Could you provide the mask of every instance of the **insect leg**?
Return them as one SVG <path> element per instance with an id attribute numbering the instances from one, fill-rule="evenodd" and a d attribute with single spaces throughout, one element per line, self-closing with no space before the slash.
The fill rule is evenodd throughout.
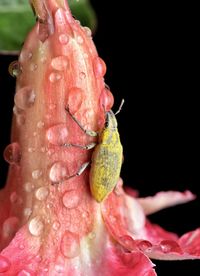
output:
<path id="1" fill-rule="evenodd" d="M 69 147 L 76 147 L 82 149 L 89 150 L 95 147 L 96 145 L 96 143 L 91 143 L 87 145 L 83 146 L 85 145 L 73 144 L 68 144 L 66 143 L 62 146 Z"/>
<path id="2" fill-rule="evenodd" d="M 69 109 L 69 105 L 68 107 L 67 105 L 65 109 L 74 121 L 80 128 L 80 129 L 88 135 L 93 137 L 98 136 L 98 133 L 94 131 L 85 129 L 81 124 L 75 117 L 73 114 L 72 115 Z"/>

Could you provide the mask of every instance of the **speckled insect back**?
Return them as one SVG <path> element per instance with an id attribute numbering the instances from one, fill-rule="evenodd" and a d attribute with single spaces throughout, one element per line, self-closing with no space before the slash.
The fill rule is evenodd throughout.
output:
<path id="1" fill-rule="evenodd" d="M 91 192 L 96 201 L 99 202 L 103 201 L 106 197 L 114 188 L 119 178 L 122 164 L 122 157 L 123 151 L 117 127 L 117 121 L 115 116 L 112 110 L 106 113 L 106 121 L 105 126 L 103 130 L 99 136 L 99 144 L 95 148 L 92 157 L 92 164 L 90 172 L 90 186 Z"/>

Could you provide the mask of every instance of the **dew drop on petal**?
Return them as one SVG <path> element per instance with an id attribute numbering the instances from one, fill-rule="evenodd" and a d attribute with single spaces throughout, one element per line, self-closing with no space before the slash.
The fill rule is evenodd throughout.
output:
<path id="1" fill-rule="evenodd" d="M 61 34 L 59 37 L 59 42 L 64 45 L 68 44 L 69 40 L 69 36 L 66 34 Z"/>
<path id="2" fill-rule="evenodd" d="M 10 196 L 10 202 L 14 204 L 15 202 L 16 204 L 18 200 L 18 196 L 16 192 L 12 192 Z"/>
<path id="3" fill-rule="evenodd" d="M 17 107 L 23 110 L 27 109 L 28 108 L 32 107 L 35 101 L 36 95 L 34 91 L 31 87 L 27 86 L 28 87 L 24 87 L 18 90 L 16 94 L 15 93 L 14 101 Z"/>
<path id="4" fill-rule="evenodd" d="M 119 238 L 120 244 L 122 244 L 125 248 L 129 250 L 133 250 L 135 247 L 135 242 L 132 237 L 128 235 L 125 235 Z"/>
<path id="5" fill-rule="evenodd" d="M 80 201 L 80 195 L 78 191 L 76 190 L 70 190 L 66 192 L 65 192 L 62 199 L 63 203 L 65 207 L 71 209 L 75 208 L 79 205 Z"/>
<path id="6" fill-rule="evenodd" d="M 44 122 L 40 121 L 37 123 L 37 128 L 42 129 L 44 126 Z"/>
<path id="7" fill-rule="evenodd" d="M 96 77 L 99 78 L 104 77 L 104 76 L 106 72 L 106 65 L 104 61 L 99 57 L 96 57 L 93 62 L 93 69 Z"/>
<path id="8" fill-rule="evenodd" d="M 49 193 L 49 189 L 46 187 L 41 187 L 37 189 L 35 193 L 36 198 L 39 200 L 45 200 L 47 197 Z"/>
<path id="9" fill-rule="evenodd" d="M 31 220 L 29 224 L 29 229 L 30 233 L 34 236 L 40 236 L 42 234 L 44 227 L 44 225 L 40 217 L 38 216 L 37 216 Z"/>
<path id="10" fill-rule="evenodd" d="M 18 77 L 21 73 L 22 71 L 20 63 L 18 61 L 14 61 L 10 63 L 8 70 L 11 76 L 16 77 Z"/>
<path id="11" fill-rule="evenodd" d="M 38 66 L 37 64 L 33 63 L 31 63 L 30 66 L 30 71 L 34 72 L 35 71 L 37 70 Z"/>
<path id="12" fill-rule="evenodd" d="M 65 56 L 58 56 L 54 58 L 53 58 L 51 62 L 51 66 L 56 70 L 61 71 L 67 68 L 69 63 L 69 61 L 67 57 Z"/>
<path id="13" fill-rule="evenodd" d="M 68 173 L 67 164 L 63 162 L 59 161 L 55 163 L 54 163 L 51 168 L 49 173 L 49 177 L 51 181 L 56 183 L 57 182 L 63 181 L 68 175 Z"/>
<path id="14" fill-rule="evenodd" d="M 79 236 L 76 234 L 69 231 L 66 231 L 62 238 L 61 243 L 61 251 L 64 256 L 68 258 L 73 258 L 79 255 L 80 253 L 80 245 Z"/>
<path id="15" fill-rule="evenodd" d="M 23 189 L 27 192 L 31 192 L 34 188 L 34 185 L 32 183 L 28 182 L 26 182 L 23 187 L 25 188 Z"/>
<path id="16" fill-rule="evenodd" d="M 80 74 L 79 75 L 82 80 L 84 80 L 86 78 L 86 74 L 84 72 L 80 72 Z"/>
<path id="17" fill-rule="evenodd" d="M 83 100 L 83 94 L 84 94 L 83 90 L 77 87 L 73 87 L 69 90 L 68 97 L 68 103 L 70 111 L 72 114 L 76 113 L 80 108 L 82 104 Z"/>
<path id="18" fill-rule="evenodd" d="M 92 36 L 92 32 L 90 28 L 89 27 L 85 27 L 83 28 L 87 36 L 90 37 Z"/>
<path id="19" fill-rule="evenodd" d="M 10 144 L 5 148 L 4 153 L 4 157 L 5 161 L 9 163 L 10 164 L 12 164 L 19 165 L 21 158 L 21 154 L 20 147 L 18 143 L 15 142 Z"/>
<path id="20" fill-rule="evenodd" d="M 68 130 L 66 126 L 67 125 L 63 123 L 61 124 L 55 125 L 49 128 L 46 133 L 47 140 L 52 144 L 55 145 L 62 145 L 66 144 L 68 135 Z"/>
<path id="21" fill-rule="evenodd" d="M 60 227 L 60 223 L 58 221 L 54 221 L 52 226 L 54 230 L 56 230 L 57 231 Z"/>
<path id="22" fill-rule="evenodd" d="M 162 242 L 161 240 L 160 247 L 162 251 L 162 252 L 167 253 L 182 253 L 182 251 L 180 247 L 176 241 L 170 240 L 163 240 Z"/>
<path id="23" fill-rule="evenodd" d="M 32 213 L 32 209 L 30 208 L 25 208 L 23 211 L 23 215 L 28 218 L 28 216 L 29 218 Z"/>
<path id="24" fill-rule="evenodd" d="M 49 78 L 50 82 L 54 83 L 59 81 L 60 80 L 62 76 L 58 73 L 56 72 L 52 72 L 49 76 Z"/>
<path id="25" fill-rule="evenodd" d="M 60 274 L 63 275 L 65 274 L 63 274 L 65 271 L 65 266 L 64 265 L 56 264 L 55 267 L 55 271 Z"/>
<path id="26" fill-rule="evenodd" d="M 7 272 L 10 268 L 11 265 L 9 260 L 5 257 L 1 255 L 0 256 L 0 273 Z"/>
<path id="27" fill-rule="evenodd" d="M 35 276 L 35 273 L 30 271 L 31 270 L 23 270 L 25 269 L 21 270 L 22 271 L 18 272 L 19 273 L 15 275 L 17 276 Z"/>
<path id="28" fill-rule="evenodd" d="M 77 39 L 77 43 L 79 44 L 83 44 L 84 41 L 82 37 L 80 36 L 78 36 Z"/>
<path id="29" fill-rule="evenodd" d="M 109 90 L 105 88 L 104 88 L 101 93 L 100 98 L 100 107 L 107 112 L 108 110 L 109 112 L 112 107 L 114 103 L 114 98 L 110 90 Z"/>
<path id="30" fill-rule="evenodd" d="M 2 228 L 2 236 L 5 238 L 10 238 L 14 236 L 18 228 L 19 224 L 19 220 L 18 218 L 13 216 L 14 217 L 10 217 L 4 221 Z"/>
<path id="31" fill-rule="evenodd" d="M 35 169 L 32 173 L 32 178 L 35 179 L 39 179 L 42 175 L 42 171 L 38 169 L 36 171 Z"/>
<path id="32" fill-rule="evenodd" d="M 145 240 L 140 240 L 142 241 L 138 240 L 137 241 L 137 246 L 140 250 L 145 251 L 150 251 L 152 247 L 152 245 L 149 241 Z"/>

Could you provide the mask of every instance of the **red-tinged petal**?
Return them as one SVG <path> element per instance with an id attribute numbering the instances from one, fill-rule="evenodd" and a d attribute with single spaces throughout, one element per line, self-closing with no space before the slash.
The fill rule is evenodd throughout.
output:
<path id="1" fill-rule="evenodd" d="M 143 253 L 139 251 L 135 251 L 128 253 L 123 252 L 116 248 L 108 248 L 106 255 L 110 257 L 104 259 L 103 263 L 105 264 L 105 269 L 102 274 L 98 274 L 107 276 L 116 275 L 121 276 L 125 275 L 130 276 L 134 275 L 141 276 L 155 276 L 157 275 L 152 267 L 153 267 L 153 265 L 149 259 Z"/>
<path id="2" fill-rule="evenodd" d="M 184 193 L 173 191 L 170 191 L 166 192 L 160 192 L 156 194 L 156 195 L 152 197 L 140 198 L 138 200 L 140 204 L 144 210 L 145 214 L 148 215 L 156 212 L 162 209 L 170 207 L 176 205 L 185 203 L 195 199 L 195 195 L 188 191 L 182 192 Z"/>
<path id="3" fill-rule="evenodd" d="M 200 257 L 200 228 L 193 231 L 189 232 L 185 234 L 179 239 L 179 243 L 181 247 L 182 247 L 184 251 L 193 256 L 197 256 Z"/>

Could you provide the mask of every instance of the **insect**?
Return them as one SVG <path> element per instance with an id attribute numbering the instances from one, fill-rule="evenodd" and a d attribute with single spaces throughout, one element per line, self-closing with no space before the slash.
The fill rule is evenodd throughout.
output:
<path id="1" fill-rule="evenodd" d="M 75 117 L 71 114 L 68 106 L 67 105 L 66 110 L 73 120 L 77 123 L 81 130 L 85 132 L 88 136 L 98 136 L 98 143 L 92 143 L 88 145 L 84 146 L 72 144 L 66 144 L 63 146 L 73 146 L 81 148 L 88 150 L 94 148 L 91 161 L 83 164 L 79 170 L 75 175 L 70 176 L 70 178 L 82 174 L 83 172 L 88 166 L 91 162 L 91 166 L 89 177 L 90 187 L 91 193 L 94 198 L 97 202 L 102 202 L 106 198 L 109 193 L 111 193 L 116 185 L 119 178 L 122 164 L 123 153 L 123 149 L 121 144 L 119 135 L 117 127 L 117 121 L 115 115 L 119 113 L 125 100 L 122 100 L 121 104 L 117 112 L 114 114 L 112 110 L 105 112 L 105 124 L 103 130 L 99 133 L 90 130 L 86 130 Z"/>

